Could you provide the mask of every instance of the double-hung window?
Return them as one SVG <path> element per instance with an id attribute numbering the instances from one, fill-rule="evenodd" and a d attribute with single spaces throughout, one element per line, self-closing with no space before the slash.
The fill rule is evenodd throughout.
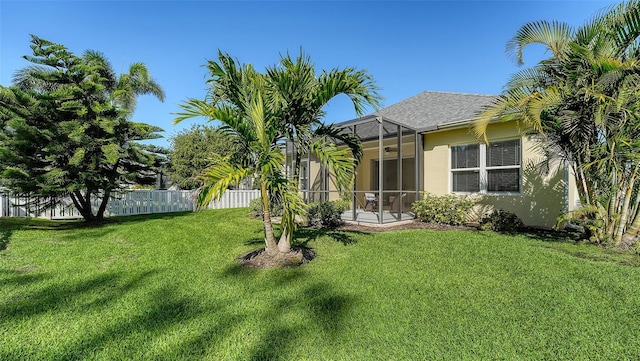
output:
<path id="1" fill-rule="evenodd" d="M 452 190 L 455 192 L 480 192 L 480 144 L 473 144 L 471 145 L 463 145 L 451 147 Z"/>
<path id="2" fill-rule="evenodd" d="M 473 193 L 512 192 L 520 192 L 521 178 L 521 141 L 517 140 L 494 142 L 487 144 L 476 144 L 451 146 L 451 188 L 453 192 Z"/>

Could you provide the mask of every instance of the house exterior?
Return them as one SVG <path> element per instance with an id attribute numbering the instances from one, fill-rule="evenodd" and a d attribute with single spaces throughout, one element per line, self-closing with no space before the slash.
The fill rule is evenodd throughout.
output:
<path id="1" fill-rule="evenodd" d="M 494 209 L 502 209 L 515 213 L 529 226 L 552 227 L 561 212 L 574 209 L 579 203 L 574 177 L 561 160 L 552 154 L 545 154 L 537 137 L 526 134 L 515 122 L 503 122 L 490 124 L 487 130 L 488 145 L 476 138 L 471 130 L 471 125 L 478 112 L 491 103 L 495 96 L 485 95 L 426 91 L 369 115 L 338 124 L 346 132 L 355 133 L 361 138 L 364 150 L 362 159 L 358 166 L 350 210 L 343 215 L 346 220 L 375 223 L 388 223 L 412 218 L 411 205 L 425 191 L 436 195 L 455 194 L 474 196 L 477 200 L 477 217 Z M 308 200 L 330 200 L 339 198 L 328 173 L 314 158 L 308 158 L 302 162 L 302 186 Z"/>

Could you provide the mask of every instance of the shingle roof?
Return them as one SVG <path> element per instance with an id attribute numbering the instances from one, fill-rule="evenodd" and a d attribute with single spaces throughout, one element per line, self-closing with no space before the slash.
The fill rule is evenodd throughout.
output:
<path id="1" fill-rule="evenodd" d="M 363 117 L 359 119 L 380 115 L 384 118 L 420 131 L 437 130 L 439 126 L 452 123 L 462 123 L 472 120 L 483 107 L 490 105 L 497 96 L 493 95 L 469 94 L 448 92 L 426 91 Z M 353 122 L 357 120 L 355 119 L 341 124 Z"/>

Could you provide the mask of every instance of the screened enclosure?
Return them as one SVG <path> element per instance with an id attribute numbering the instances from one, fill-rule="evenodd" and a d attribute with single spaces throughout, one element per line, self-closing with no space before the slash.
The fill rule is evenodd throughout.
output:
<path id="1" fill-rule="evenodd" d="M 341 195 L 337 190 L 331 173 L 312 155 L 306 154 L 297 157 L 289 144 L 287 148 L 287 163 L 289 172 L 296 168 L 292 165 L 299 159 L 300 165 L 300 187 L 306 202 L 314 202 L 343 199 L 349 202 L 350 207 L 343 215 L 344 220 L 357 222 L 381 224 L 413 219 L 414 215 L 411 210 L 411 204 L 418 199 L 421 181 L 420 165 L 422 150 L 422 144 L 415 130 L 379 116 L 371 115 L 340 124 L 342 131 L 354 134 L 362 141 L 363 155 L 357 167 L 353 190 L 345 195 Z M 344 143 L 337 142 L 338 146 L 345 147 Z"/>

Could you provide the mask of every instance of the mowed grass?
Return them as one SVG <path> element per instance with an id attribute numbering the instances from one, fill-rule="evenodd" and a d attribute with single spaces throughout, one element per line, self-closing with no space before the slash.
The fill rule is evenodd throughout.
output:
<path id="1" fill-rule="evenodd" d="M 243 269 L 233 259 L 262 245 L 261 221 L 247 218 L 247 209 L 120 218 L 100 227 L 87 227 L 75 222 L 0 220 L 0 237 L 9 241 L 5 250 L 0 251 L 0 360 L 62 360 L 75 359 L 108 360 L 142 359 L 157 360 L 368 360 L 483 359 L 640 359 L 640 268 L 634 255 L 608 253 L 599 248 L 536 236 L 509 236 L 490 232 L 413 230 L 373 233 L 301 230 L 299 241 L 315 249 L 319 256 L 311 263 L 297 268 L 268 270 Z"/>

